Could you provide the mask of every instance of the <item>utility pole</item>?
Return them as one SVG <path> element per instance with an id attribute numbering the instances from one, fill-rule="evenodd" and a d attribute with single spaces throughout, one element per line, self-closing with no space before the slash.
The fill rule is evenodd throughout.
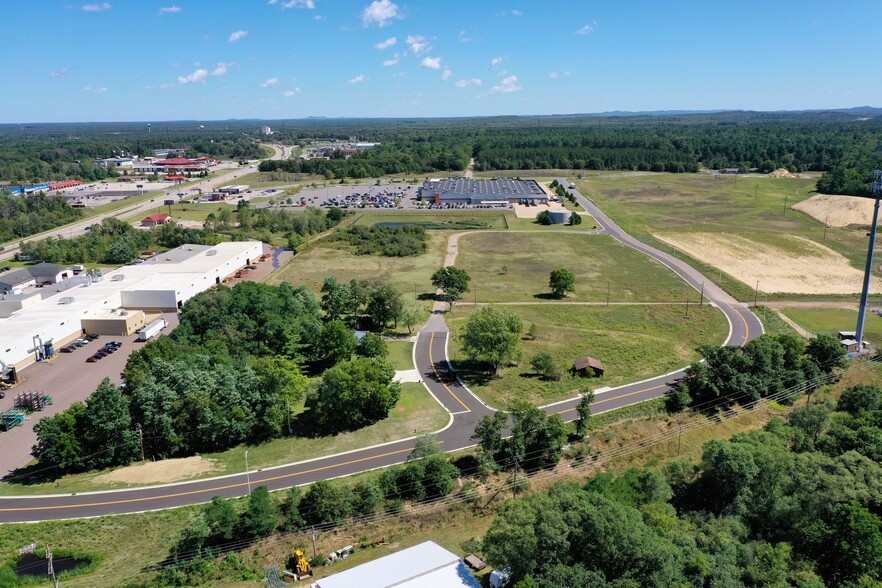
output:
<path id="1" fill-rule="evenodd" d="M 701 283 L 700 298 L 700 306 L 703 306 L 703 296 L 704 286 L 704 282 Z"/>
<path id="2" fill-rule="evenodd" d="M 608 307 L 610 303 L 610 297 L 611 287 L 610 280 L 608 280 L 607 296 L 606 305 Z"/>
<path id="3" fill-rule="evenodd" d="M 784 203 L 783 214 L 781 215 L 786 216 L 787 204 L 787 200 L 788 196 L 786 192 L 785 191 Z"/>
<path id="4" fill-rule="evenodd" d="M 686 309 L 684 318 L 691 318 L 689 314 L 689 300 L 687 296 L 686 303 Z"/>
<path id="5" fill-rule="evenodd" d="M 824 229 L 823 240 L 826 240 L 827 231 L 828 227 L 829 214 L 827 214 L 825 218 Z"/>
<path id="6" fill-rule="evenodd" d="M 880 198 L 882 198 L 882 171 L 878 170 L 874 170 L 873 175 L 872 192 L 875 203 L 870 231 L 868 234 L 869 240 L 868 251 L 857 323 L 856 336 L 859 351 L 864 350 L 863 341 L 864 323 L 867 306 L 875 245 L 880 204 Z"/>
<path id="7" fill-rule="evenodd" d="M 757 280 L 757 284 L 755 290 L 755 300 L 754 307 L 755 309 L 758 305 L 758 294 L 759 280 Z"/>
<path id="8" fill-rule="evenodd" d="M 54 588 L 58 588 L 58 583 L 53 564 L 53 555 L 50 547 L 47 543 L 46 552 L 46 557 L 48 561 L 48 576 L 52 579 Z"/>
<path id="9" fill-rule="evenodd" d="M 680 455 L 681 447 L 682 427 L 682 424 L 679 428 L 678 435 L 678 440 L 677 453 L 678 457 Z"/>
<path id="10" fill-rule="evenodd" d="M 140 458 L 142 462 L 145 461 L 143 434 L 142 426 L 138 422 L 137 427 L 139 439 L 140 451 Z"/>
<path id="11" fill-rule="evenodd" d="M 313 555 L 314 559 L 317 555 L 316 542 L 316 536 L 315 527 L 313 526 L 311 530 L 311 536 L 313 547 Z"/>
<path id="12" fill-rule="evenodd" d="M 245 458 L 246 478 L 247 482 L 248 492 L 249 496 L 251 494 L 250 473 L 248 463 L 248 451 L 246 448 L 245 453 Z"/>
<path id="13" fill-rule="evenodd" d="M 515 468 L 513 482 L 513 499 L 516 495 L 517 491 L 517 476 L 519 468 L 519 455 L 517 450 L 514 455 L 514 464 Z"/>

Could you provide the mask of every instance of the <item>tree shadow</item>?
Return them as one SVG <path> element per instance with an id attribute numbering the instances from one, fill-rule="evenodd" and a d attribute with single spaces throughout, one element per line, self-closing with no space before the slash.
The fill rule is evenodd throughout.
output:
<path id="1" fill-rule="evenodd" d="M 436 301 L 440 300 L 439 296 L 434 293 L 428 293 L 424 292 L 418 294 L 417 299 L 421 301 Z"/>
<path id="2" fill-rule="evenodd" d="M 543 293 L 535 294 L 532 296 L 537 299 L 544 300 L 563 300 L 559 297 L 550 292 Z"/>
<path id="3" fill-rule="evenodd" d="M 57 480 L 63 475 L 53 466 L 48 467 L 37 462 L 14 469 L 0 479 L 3 482 L 15 485 L 28 486 L 52 482 Z"/>
<path id="4" fill-rule="evenodd" d="M 456 371 L 463 380 L 476 385 L 485 385 L 497 377 L 493 372 L 491 367 L 488 364 L 465 359 L 456 362 Z M 436 369 L 432 372 L 445 373 L 441 370 L 447 370 L 447 363 L 443 361 L 441 362 L 436 362 Z"/>

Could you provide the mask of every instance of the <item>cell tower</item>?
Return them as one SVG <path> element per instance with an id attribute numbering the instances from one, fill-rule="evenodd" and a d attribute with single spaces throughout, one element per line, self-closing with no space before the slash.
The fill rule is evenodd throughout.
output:
<path id="1" fill-rule="evenodd" d="M 880 204 L 880 199 L 882 199 L 882 170 L 874 170 L 873 174 L 872 193 L 872 197 L 874 200 L 874 207 L 870 232 L 868 233 L 869 239 L 868 252 L 867 257 L 861 298 L 856 331 L 856 338 L 858 345 L 858 350 L 863 350 L 864 345 L 863 340 L 863 336 L 865 316 L 868 299 L 870 282 L 873 264 L 873 260 Z"/>

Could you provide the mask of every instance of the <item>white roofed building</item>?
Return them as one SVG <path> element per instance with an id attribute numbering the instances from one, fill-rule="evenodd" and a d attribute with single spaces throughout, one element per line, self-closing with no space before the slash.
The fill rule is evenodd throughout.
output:
<path id="1" fill-rule="evenodd" d="M 480 588 L 480 584 L 468 569 L 460 557 L 431 541 L 428 541 L 316 581 L 313 585 L 316 588 L 400 588 Z"/>

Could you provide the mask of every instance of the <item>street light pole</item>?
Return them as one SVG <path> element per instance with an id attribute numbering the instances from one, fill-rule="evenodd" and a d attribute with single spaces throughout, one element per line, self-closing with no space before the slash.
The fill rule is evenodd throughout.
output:
<path id="1" fill-rule="evenodd" d="M 250 473 L 248 463 L 248 450 L 245 450 L 245 458 L 246 476 L 248 491 L 249 496 L 251 494 Z"/>

